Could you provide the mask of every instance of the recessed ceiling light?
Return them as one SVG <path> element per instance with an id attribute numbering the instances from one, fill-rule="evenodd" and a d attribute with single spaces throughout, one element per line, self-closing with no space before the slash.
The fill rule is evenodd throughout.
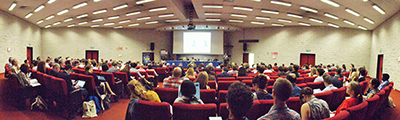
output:
<path id="1" fill-rule="evenodd" d="M 37 24 L 43 23 L 45 21 L 43 19 L 38 21 L 37 20 Z"/>
<path id="2" fill-rule="evenodd" d="M 15 8 L 17 4 L 14 2 L 13 2 L 9 8 L 8 10 L 11 11 Z"/>
<path id="3" fill-rule="evenodd" d="M 140 24 L 137 23 L 135 24 L 131 24 L 127 26 L 138 26 Z"/>
<path id="4" fill-rule="evenodd" d="M 223 8 L 223 6 L 221 5 L 203 5 L 203 8 Z"/>
<path id="5" fill-rule="evenodd" d="M 289 13 L 287 13 L 287 16 L 291 17 L 300 18 L 304 18 L 300 15 Z"/>
<path id="6" fill-rule="evenodd" d="M 324 16 L 329 17 L 333 19 L 340 19 L 336 16 L 328 13 L 324 13 Z"/>
<path id="7" fill-rule="evenodd" d="M 166 7 L 162 7 L 160 8 L 154 8 L 149 10 L 149 12 L 153 12 L 158 11 L 167 10 L 167 8 Z"/>
<path id="8" fill-rule="evenodd" d="M 328 25 L 336 28 L 339 28 L 339 26 L 335 24 L 331 23 L 328 23 Z"/>
<path id="9" fill-rule="evenodd" d="M 253 9 L 252 8 L 244 7 L 234 6 L 233 9 L 247 11 L 253 11 Z"/>
<path id="10" fill-rule="evenodd" d="M 157 21 L 153 21 L 149 22 L 144 23 L 146 24 L 155 24 L 159 22 Z"/>
<path id="11" fill-rule="evenodd" d="M 118 16 L 112 16 L 110 17 L 107 18 L 111 20 L 113 19 L 117 19 L 121 17 Z"/>
<path id="12" fill-rule="evenodd" d="M 83 25 L 89 23 L 85 21 L 83 22 L 78 23 L 78 25 Z"/>
<path id="13" fill-rule="evenodd" d="M 240 20 L 229 20 L 229 22 L 235 22 L 242 23 L 244 21 Z"/>
<path id="14" fill-rule="evenodd" d="M 231 16 L 236 17 L 248 17 L 245 15 L 235 14 L 231 14 Z"/>
<path id="15" fill-rule="evenodd" d="M 343 19 L 343 22 L 351 25 L 356 25 L 354 23 L 345 19 L 344 21 Z"/>
<path id="16" fill-rule="evenodd" d="M 50 0 L 46 3 L 51 4 L 57 0 Z"/>
<path id="17" fill-rule="evenodd" d="M 53 16 L 55 15 L 51 15 L 47 17 L 46 16 L 45 20 L 49 20 L 55 17 Z"/>
<path id="18" fill-rule="evenodd" d="M 320 0 L 323 2 L 330 5 L 335 7 L 339 7 L 340 5 L 333 1 L 329 0 Z"/>
<path id="19" fill-rule="evenodd" d="M 89 15 L 87 14 L 82 14 L 76 17 L 76 18 L 80 19 L 81 18 L 87 17 Z"/>
<path id="20" fill-rule="evenodd" d="M 126 16 L 130 16 L 140 14 L 141 12 L 140 11 L 136 11 L 136 12 L 127 13 Z"/>
<path id="21" fill-rule="evenodd" d="M 65 19 L 64 22 L 68 22 L 73 20 L 73 18 L 67 18 L 69 19 Z"/>
<path id="22" fill-rule="evenodd" d="M 45 28 L 47 28 L 51 27 L 51 25 L 46 25 Z"/>
<path id="23" fill-rule="evenodd" d="M 385 11 L 378 6 L 376 5 L 371 6 L 380 13 L 382 14 L 386 14 Z"/>
<path id="24" fill-rule="evenodd" d="M 65 9 L 57 13 L 57 15 L 61 15 L 66 13 L 70 11 L 67 9 Z"/>
<path id="25" fill-rule="evenodd" d="M 35 9 L 34 12 L 38 12 L 44 8 L 46 6 L 43 5 L 41 5 Z"/>
<path id="26" fill-rule="evenodd" d="M 105 23 L 104 26 L 114 25 L 116 23 Z"/>
<path id="27" fill-rule="evenodd" d="M 368 29 L 362 26 L 358 26 L 358 28 L 365 30 L 369 30 Z"/>
<path id="28" fill-rule="evenodd" d="M 150 17 L 144 17 L 140 18 L 137 18 L 137 20 L 144 20 L 152 18 Z"/>
<path id="29" fill-rule="evenodd" d="M 157 16 L 159 17 L 171 17 L 175 15 L 173 14 L 166 14 L 162 15 Z"/>
<path id="30" fill-rule="evenodd" d="M 266 20 L 270 20 L 270 18 L 268 17 L 255 17 L 255 19 Z"/>
<path id="31" fill-rule="evenodd" d="M 91 21 L 93 22 L 99 22 L 104 20 L 100 18 L 101 19 L 97 19 Z"/>
<path id="32" fill-rule="evenodd" d="M 124 26 L 118 26 L 114 27 L 114 29 L 124 28 L 122 27 Z"/>
<path id="33" fill-rule="evenodd" d="M 367 2 L 369 0 L 364 0 L 362 1 Z"/>
<path id="34" fill-rule="evenodd" d="M 375 22 L 370 19 L 365 17 L 364 18 L 363 20 L 368 22 L 372 24 L 375 24 L 373 23 Z"/>
<path id="35" fill-rule="evenodd" d="M 352 10 L 347 8 L 346 10 L 345 8 L 345 11 L 353 15 L 358 17 L 359 15 L 360 17 L 360 14 Z"/>
<path id="36" fill-rule="evenodd" d="M 264 25 L 266 23 L 260 22 L 251 22 L 251 24 L 253 24 Z"/>
<path id="37" fill-rule="evenodd" d="M 206 19 L 206 21 L 222 21 L 219 19 Z"/>
<path id="38" fill-rule="evenodd" d="M 220 13 L 204 13 L 204 15 L 209 16 L 218 16 L 222 14 Z"/>
<path id="39" fill-rule="evenodd" d="M 309 18 L 309 20 L 315 22 L 319 23 L 323 23 L 323 21 L 313 18 Z"/>
<path id="40" fill-rule="evenodd" d="M 261 2 L 261 0 L 253 0 L 251 1 Z"/>
<path id="41" fill-rule="evenodd" d="M 101 25 L 95 24 L 97 25 L 93 25 L 90 27 L 99 27 Z"/>
<path id="42" fill-rule="evenodd" d="M 298 24 L 300 25 L 307 26 L 312 26 L 308 23 L 299 22 Z"/>
<path id="43" fill-rule="evenodd" d="M 317 13 L 319 12 L 315 9 L 303 6 L 300 6 L 300 9 L 311 12 L 316 13 Z"/>
<path id="44" fill-rule="evenodd" d="M 77 9 L 85 6 L 89 4 L 87 2 L 83 2 L 81 3 L 80 3 L 74 6 L 73 9 Z"/>
<path id="45" fill-rule="evenodd" d="M 94 0 L 92 1 L 97 2 L 101 1 L 103 0 Z"/>
<path id="46" fill-rule="evenodd" d="M 28 18 L 32 16 L 33 14 L 34 13 L 29 13 L 24 17 L 27 18 Z"/>
<path id="47" fill-rule="evenodd" d="M 107 12 L 107 9 L 101 9 L 103 10 L 94 11 L 93 14 L 99 14 Z"/>
<path id="48" fill-rule="evenodd" d="M 273 23 L 270 25 L 275 26 L 285 26 L 282 24 Z"/>
<path id="49" fill-rule="evenodd" d="M 178 22 L 180 20 L 178 19 L 175 19 L 171 20 L 165 20 L 165 22 Z"/>
<path id="50" fill-rule="evenodd" d="M 52 25 L 55 25 L 53 26 L 61 24 L 60 20 L 59 22 L 56 22 Z"/>
<path id="51" fill-rule="evenodd" d="M 292 23 L 292 21 L 290 20 L 283 19 L 279 19 L 277 20 L 281 22 Z"/>
<path id="52" fill-rule="evenodd" d="M 271 1 L 270 2 L 270 3 L 280 5 L 287 6 L 291 6 L 291 3 L 287 2 L 277 1 L 273 0 Z"/>
<path id="53" fill-rule="evenodd" d="M 141 1 L 137 1 L 136 4 L 141 4 L 151 2 L 156 0 L 139 0 Z"/>
<path id="54" fill-rule="evenodd" d="M 117 10 L 122 9 L 128 7 L 128 5 L 126 4 L 124 4 L 113 8 L 113 10 Z"/>
<path id="55" fill-rule="evenodd" d="M 131 22 L 131 20 L 127 19 L 129 20 L 124 20 L 119 22 L 119 24 L 121 24 Z"/>
<path id="56" fill-rule="evenodd" d="M 75 25 L 76 24 L 71 24 L 66 27 L 74 27 Z"/>
<path id="57" fill-rule="evenodd" d="M 278 11 L 268 10 L 261 10 L 262 13 L 277 14 L 279 14 L 279 12 Z"/>

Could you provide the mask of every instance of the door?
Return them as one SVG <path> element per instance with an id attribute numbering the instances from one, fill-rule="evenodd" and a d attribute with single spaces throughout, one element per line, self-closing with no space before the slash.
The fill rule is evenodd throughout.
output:
<path id="1" fill-rule="evenodd" d="M 311 54 L 301 53 L 300 56 L 300 65 L 303 66 L 304 64 L 315 65 L 315 54 Z"/>
<path id="2" fill-rule="evenodd" d="M 382 79 L 383 64 L 383 54 L 379 55 L 378 56 L 377 66 L 376 79 L 377 77 L 380 82 Z"/>
<path id="3" fill-rule="evenodd" d="M 243 53 L 243 62 L 241 63 L 249 63 L 249 53 Z"/>
<path id="4" fill-rule="evenodd" d="M 99 55 L 99 51 L 97 50 L 86 50 L 85 58 L 87 59 L 96 60 L 97 63 L 98 61 Z"/>
<path id="5" fill-rule="evenodd" d="M 27 56 L 28 64 L 31 66 L 30 64 L 32 63 L 33 49 L 33 47 L 27 47 Z"/>

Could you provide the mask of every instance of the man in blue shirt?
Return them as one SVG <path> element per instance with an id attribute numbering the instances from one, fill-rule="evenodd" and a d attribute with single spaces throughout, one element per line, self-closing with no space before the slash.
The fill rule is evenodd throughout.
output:
<path id="1" fill-rule="evenodd" d="M 296 87 L 297 78 L 296 80 L 296 75 L 293 73 L 289 73 L 286 78 L 290 81 L 293 87 L 293 88 L 292 92 L 291 97 L 298 97 L 300 94 L 301 88 L 297 86 Z"/>
<path id="2" fill-rule="evenodd" d="M 390 76 L 386 73 L 385 72 L 382 76 L 382 82 L 378 88 L 378 90 L 382 90 L 383 89 L 390 84 L 389 80 Z"/>

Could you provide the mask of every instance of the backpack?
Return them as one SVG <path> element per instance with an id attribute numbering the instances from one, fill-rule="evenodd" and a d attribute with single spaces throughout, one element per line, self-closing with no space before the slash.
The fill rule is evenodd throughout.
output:
<path id="1" fill-rule="evenodd" d="M 35 109 L 39 110 L 43 110 L 42 111 L 48 110 L 47 104 L 45 103 L 42 97 L 38 95 L 35 99 L 35 103 L 34 101 L 31 105 L 31 110 L 37 110 Z"/>
<path id="2" fill-rule="evenodd" d="M 95 96 L 89 96 L 89 100 L 94 102 L 95 104 L 96 112 L 97 114 L 100 113 L 100 112 L 102 109 L 99 99 Z"/>

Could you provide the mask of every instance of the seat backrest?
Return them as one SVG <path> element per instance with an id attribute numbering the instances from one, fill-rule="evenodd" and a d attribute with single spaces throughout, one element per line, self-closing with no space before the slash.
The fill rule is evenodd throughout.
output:
<path id="1" fill-rule="evenodd" d="M 331 90 L 332 92 L 331 102 L 330 102 L 329 106 L 330 110 L 336 110 L 337 108 L 342 102 L 345 98 L 346 91 L 346 87 L 342 87 L 340 88 Z"/>
<path id="2" fill-rule="evenodd" d="M 127 84 L 129 81 L 127 73 L 123 72 L 112 72 L 114 76 L 115 77 L 116 77 L 122 80 L 122 83 Z"/>
<path id="3" fill-rule="evenodd" d="M 178 89 L 176 88 L 177 89 L 167 88 L 157 87 L 156 89 L 155 87 L 155 92 L 159 95 L 160 99 L 162 102 L 166 102 L 170 104 L 173 104 L 175 100 L 178 96 Z"/>
<path id="4" fill-rule="evenodd" d="M 346 110 L 349 111 L 350 115 L 350 118 L 348 119 L 357 120 L 363 120 L 365 118 L 365 114 L 368 108 L 367 105 L 368 107 L 368 102 L 366 101 L 363 102 L 357 105 L 347 108 Z"/>
<path id="5" fill-rule="evenodd" d="M 269 75 L 270 79 L 276 79 L 280 77 L 278 76 L 270 76 Z"/>
<path id="6" fill-rule="evenodd" d="M 329 106 L 331 103 L 331 101 L 333 93 L 332 91 L 325 91 L 327 92 L 317 93 L 313 94 L 316 95 L 314 96 L 320 99 L 322 99 L 326 101 Z"/>
<path id="7" fill-rule="evenodd" d="M 302 77 L 298 78 L 297 79 L 296 84 L 299 84 L 304 83 L 305 79 Z"/>
<path id="8" fill-rule="evenodd" d="M 100 76 L 103 76 L 105 78 L 109 85 L 115 85 L 116 84 L 114 76 L 112 73 L 102 72 L 100 72 Z"/>
<path id="9" fill-rule="evenodd" d="M 333 72 L 329 72 L 327 73 L 331 76 L 334 76 L 335 74 L 334 70 Z"/>
<path id="10" fill-rule="evenodd" d="M 45 74 L 43 76 L 43 80 L 46 87 L 46 89 L 50 90 L 54 89 L 52 88 L 53 86 L 51 84 L 51 80 L 52 76 Z"/>
<path id="11" fill-rule="evenodd" d="M 86 75 L 80 74 L 79 75 L 79 79 L 85 81 L 84 89 L 85 87 L 89 93 L 94 93 L 95 91 L 95 86 L 96 86 L 93 76 Z"/>
<path id="12" fill-rule="evenodd" d="M 252 77 L 237 77 L 238 80 L 252 80 L 254 78 Z"/>
<path id="13" fill-rule="evenodd" d="M 299 97 L 290 97 L 286 102 L 288 107 L 293 110 L 297 111 L 296 112 L 300 113 L 301 105 Z"/>
<path id="14" fill-rule="evenodd" d="M 228 91 L 229 90 L 220 90 L 218 93 L 218 98 L 217 96 L 218 100 L 218 103 L 225 103 L 226 101 L 226 95 Z"/>
<path id="15" fill-rule="evenodd" d="M 369 82 L 368 84 L 368 82 L 370 81 L 364 81 L 360 83 L 362 90 L 361 88 L 362 92 L 363 93 L 364 93 L 368 87 Z"/>
<path id="16" fill-rule="evenodd" d="M 312 82 L 313 82 L 315 78 L 313 77 L 304 77 L 305 81 L 305 83 Z"/>
<path id="17" fill-rule="evenodd" d="M 260 115 L 260 110 L 263 109 L 261 105 L 260 101 L 257 100 L 253 101 L 252 109 L 251 107 L 250 110 L 247 111 L 246 117 L 250 120 L 255 120 L 263 115 L 265 114 Z M 218 113 L 222 118 L 224 120 L 228 118 L 229 116 L 229 112 L 227 108 L 227 103 L 221 103 L 219 107 L 219 109 Z"/>
<path id="18" fill-rule="evenodd" d="M 219 77 L 218 76 L 217 81 L 229 81 L 236 80 L 236 78 L 234 77 Z"/>
<path id="19" fill-rule="evenodd" d="M 152 75 L 155 76 L 155 71 L 151 70 L 146 70 L 146 72 L 148 75 Z"/>
<path id="20" fill-rule="evenodd" d="M 152 102 L 143 100 L 139 100 L 137 104 L 134 105 L 134 116 L 139 120 L 146 120 L 144 119 L 153 120 L 169 120 L 171 119 L 170 104 L 162 102 Z"/>
<path id="21" fill-rule="evenodd" d="M 216 104 L 192 104 L 178 103 L 174 103 L 173 106 L 173 119 L 176 120 L 204 120 L 209 119 L 209 116 L 215 116 L 217 108 Z"/>
<path id="22" fill-rule="evenodd" d="M 367 110 L 366 114 L 367 113 L 365 118 L 373 118 L 373 112 L 374 114 L 377 108 L 376 104 L 377 105 L 379 101 L 379 95 L 374 95 L 374 96 L 366 100 L 368 102 L 368 106 Z"/>
<path id="23" fill-rule="evenodd" d="M 166 73 L 167 71 L 165 70 L 169 68 L 164 68 L 158 67 L 160 68 L 155 68 L 156 72 L 159 74 L 168 74 Z"/>
<path id="24" fill-rule="evenodd" d="M 41 87 L 45 87 L 44 88 L 46 87 L 44 81 L 44 74 L 38 71 L 36 77 L 36 78 L 41 85 Z"/>
<path id="25" fill-rule="evenodd" d="M 139 73 L 147 78 L 148 78 L 148 75 L 146 71 L 140 70 L 139 69 Z"/>
<path id="26" fill-rule="evenodd" d="M 54 91 L 54 93 L 58 95 L 62 95 L 66 96 L 68 95 L 68 91 L 66 81 L 60 78 L 52 77 L 52 85 L 50 86 L 54 86 L 52 91 Z"/>
<path id="27" fill-rule="evenodd" d="M 382 90 L 376 94 L 374 94 L 379 96 L 379 101 L 377 105 L 378 106 L 380 106 L 384 103 L 385 99 L 388 99 L 386 98 L 385 97 L 386 92 L 383 90 Z"/>
<path id="28" fill-rule="evenodd" d="M 268 79 L 267 84 L 267 86 L 272 86 L 276 80 L 274 79 Z"/>
<path id="29" fill-rule="evenodd" d="M 231 84 L 236 82 L 240 82 L 236 80 L 231 80 L 233 81 L 218 81 L 218 90 L 228 90 L 228 88 L 230 85 Z"/>
<path id="30" fill-rule="evenodd" d="M 134 76 L 136 80 L 139 80 L 139 76 L 137 72 L 130 72 L 130 76 Z"/>
<path id="31" fill-rule="evenodd" d="M 217 89 L 216 86 L 217 82 L 216 84 L 216 81 L 208 81 L 208 84 L 207 84 L 210 88 L 211 89 Z"/>
<path id="32" fill-rule="evenodd" d="M 272 93 L 273 86 L 267 86 L 266 89 L 268 92 L 268 93 Z"/>
<path id="33" fill-rule="evenodd" d="M 342 111 L 338 114 L 332 117 L 324 119 L 325 120 L 348 120 L 350 116 L 350 113 L 348 111 L 344 110 L 345 111 Z"/>
<path id="34" fill-rule="evenodd" d="M 270 109 L 273 105 L 274 100 L 272 99 L 270 100 L 258 100 L 260 103 L 259 111 L 258 112 L 258 116 L 260 116 L 264 115 L 269 112 Z"/>
<path id="35" fill-rule="evenodd" d="M 79 74 L 77 73 L 70 73 L 71 79 L 78 80 L 79 78 Z"/>
<path id="36" fill-rule="evenodd" d="M 307 83 L 308 87 L 312 88 L 313 89 L 321 89 L 322 88 L 323 90 L 324 86 L 323 88 L 324 85 L 322 80 L 321 82 L 309 82 Z"/>
<path id="37" fill-rule="evenodd" d="M 245 83 L 247 86 L 252 87 L 252 80 L 242 80 L 242 83 Z"/>
<path id="38" fill-rule="evenodd" d="M 300 83 L 302 84 L 297 84 L 295 85 L 301 88 L 307 87 L 309 86 L 305 83 Z"/>
<path id="39" fill-rule="evenodd" d="M 215 100 L 216 94 L 216 90 L 214 89 L 201 89 L 200 92 L 200 99 L 205 103 L 216 103 L 216 98 Z"/>

